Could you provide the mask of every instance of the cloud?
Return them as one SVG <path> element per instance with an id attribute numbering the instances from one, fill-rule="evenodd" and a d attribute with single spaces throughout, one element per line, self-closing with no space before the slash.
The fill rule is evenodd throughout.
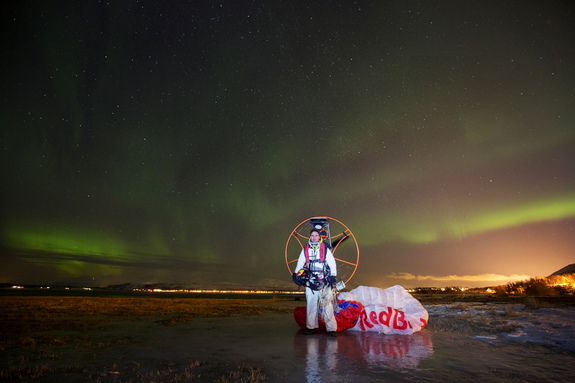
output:
<path id="1" fill-rule="evenodd" d="M 422 280 L 447 282 L 451 281 L 466 282 L 505 282 L 526 280 L 531 278 L 531 276 L 514 274 L 510 275 L 503 275 L 490 273 L 475 275 L 449 275 L 445 276 L 423 275 L 416 275 L 409 273 L 393 273 L 387 276 L 394 279 L 417 280 L 424 281 Z"/>

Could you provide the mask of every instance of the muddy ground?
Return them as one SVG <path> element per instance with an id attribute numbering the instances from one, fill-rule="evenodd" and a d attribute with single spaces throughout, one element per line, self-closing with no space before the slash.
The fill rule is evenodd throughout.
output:
<path id="1" fill-rule="evenodd" d="M 409 382 L 540 382 L 545 381 L 572 382 L 575 362 L 575 307 L 570 304 L 549 304 L 543 301 L 491 301 L 471 300 L 464 302 L 421 300 L 430 315 L 428 326 L 421 332 L 408 336 L 346 331 L 333 338 L 324 333 L 304 336 L 292 317 L 293 308 L 304 303 L 293 299 L 251 300 L 144 299 L 116 300 L 109 298 L 49 298 L 0 297 L 1 320 L 0 325 L 1 342 L 0 381 L 67 382 Z"/>

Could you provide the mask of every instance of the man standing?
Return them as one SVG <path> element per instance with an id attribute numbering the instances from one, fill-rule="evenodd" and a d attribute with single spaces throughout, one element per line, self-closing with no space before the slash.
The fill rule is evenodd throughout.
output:
<path id="1" fill-rule="evenodd" d="M 335 336 L 337 331 L 337 324 L 334 314 L 334 304 L 335 298 L 333 290 L 336 282 L 337 268 L 335 260 L 331 251 L 322 239 L 318 230 L 314 229 L 310 233 L 310 238 L 308 244 L 303 248 L 294 271 L 293 277 L 295 283 L 305 286 L 306 300 L 306 327 L 305 334 L 311 334 L 315 333 L 318 326 L 318 307 L 322 305 L 322 312 L 328 334 Z M 300 277 L 304 274 L 304 278 Z"/>

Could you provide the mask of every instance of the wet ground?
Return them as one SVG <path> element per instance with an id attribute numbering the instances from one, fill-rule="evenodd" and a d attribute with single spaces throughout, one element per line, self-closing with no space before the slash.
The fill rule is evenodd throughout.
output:
<path id="1" fill-rule="evenodd" d="M 82 366 L 82 370 L 58 371 L 35 381 L 88 381 L 92 382 L 133 381 L 214 381 L 205 366 L 240 366 L 258 369 L 258 375 L 250 381 L 289 382 L 545 382 L 574 382 L 572 369 L 575 364 L 575 310 L 571 308 L 553 309 L 545 308 L 528 311 L 507 306 L 463 305 L 426 306 L 430 314 L 430 326 L 421 332 L 408 336 L 346 331 L 333 338 L 324 333 L 304 336 L 290 314 L 270 312 L 262 315 L 213 318 L 197 318 L 172 326 L 159 326 L 155 320 L 129 320 L 107 323 L 97 330 L 90 333 L 90 344 L 83 347 L 55 344 L 51 349 L 57 356 L 52 363 L 70 366 Z M 456 329 L 462 319 L 479 322 L 480 327 Z M 152 379 L 150 373 L 164 374 L 164 378 Z M 493 323 L 507 326 L 501 333 Z M 194 367 L 200 360 L 204 367 Z M 289 302 L 295 307 L 301 303 Z M 434 321 L 442 325 L 433 326 Z"/>
<path id="2" fill-rule="evenodd" d="M 261 366 L 269 381 L 278 382 L 442 382 L 450 381 L 489 382 L 573 382 L 573 367 L 575 363 L 575 349 L 571 347 L 559 347 L 556 342 L 563 338 L 561 332 L 574 334 L 574 329 L 564 326 L 560 329 L 545 325 L 542 319 L 554 316 L 561 316 L 559 311 L 548 313 L 537 313 L 535 323 L 513 333 L 480 335 L 443 331 L 437 332 L 426 330 L 409 336 L 347 331 L 334 338 L 324 333 L 305 335 L 296 326 L 291 315 L 277 314 L 254 317 L 200 321 L 183 326 L 173 333 L 173 341 L 165 342 L 165 337 L 150 340 L 150 344 L 178 345 L 171 350 L 182 356 L 192 355 L 202 348 L 204 357 L 225 361 L 235 360 Z M 529 329 L 534 326 L 538 330 L 533 332 Z"/>

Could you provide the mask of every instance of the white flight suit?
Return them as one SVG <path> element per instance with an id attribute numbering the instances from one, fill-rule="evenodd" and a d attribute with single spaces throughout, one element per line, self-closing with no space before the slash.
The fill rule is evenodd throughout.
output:
<path id="1" fill-rule="evenodd" d="M 306 328 L 311 329 L 316 329 L 319 327 L 318 320 L 318 309 L 320 302 L 320 296 L 323 290 L 313 290 L 306 286 L 305 290 L 306 296 Z M 310 246 L 309 251 L 310 273 L 324 274 L 324 266 L 320 261 L 319 247 L 314 248 Z M 331 303 L 325 305 L 322 309 L 323 318 L 326 324 L 326 331 L 337 331 L 337 323 L 334 315 L 334 307 L 330 300 L 327 300 Z M 322 275 L 325 279 L 330 275 L 336 277 L 337 273 L 337 266 L 333 255 L 330 249 L 326 247 L 325 262 L 329 267 L 330 271 L 329 275 Z M 301 252 L 294 272 L 296 273 L 303 268 L 306 262 L 305 247 Z M 326 285 L 323 289 L 329 289 L 329 291 L 323 291 L 323 293 L 329 297 L 332 292 L 330 286 Z"/>

